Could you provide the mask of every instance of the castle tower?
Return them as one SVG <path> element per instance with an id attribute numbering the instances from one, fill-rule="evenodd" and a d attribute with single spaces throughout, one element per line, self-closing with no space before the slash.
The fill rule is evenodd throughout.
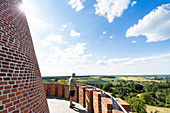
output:
<path id="1" fill-rule="evenodd" d="M 19 5 L 23 2 L 20 0 L 0 0 L 0 113 L 49 113 L 46 97 L 39 67 L 36 57 L 32 40 L 25 14 L 19 9 Z"/>

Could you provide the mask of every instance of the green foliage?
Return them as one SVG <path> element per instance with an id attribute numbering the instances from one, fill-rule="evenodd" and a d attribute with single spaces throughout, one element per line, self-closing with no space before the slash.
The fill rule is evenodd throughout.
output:
<path id="1" fill-rule="evenodd" d="M 141 99 L 147 104 L 152 101 L 152 97 L 151 93 L 142 93 L 140 96 Z"/>
<path id="2" fill-rule="evenodd" d="M 134 84 L 134 88 L 137 90 L 143 90 L 143 85 L 138 84 Z"/>
<path id="3" fill-rule="evenodd" d="M 147 92 L 151 92 L 152 90 L 152 86 L 148 84 L 147 83 L 144 87 L 144 90 Z"/>
<path id="4" fill-rule="evenodd" d="M 57 82 L 59 80 L 58 76 L 57 78 L 56 76 L 54 81 Z"/>
<path id="5" fill-rule="evenodd" d="M 165 107 L 170 108 L 170 104 L 166 104 Z"/>
<path id="6" fill-rule="evenodd" d="M 125 100 L 124 96 L 121 94 L 116 97 L 123 99 L 124 100 Z"/>
<path id="7" fill-rule="evenodd" d="M 153 113 L 158 113 L 161 112 L 157 110 Z"/>
<path id="8" fill-rule="evenodd" d="M 170 94 L 166 96 L 166 104 L 170 104 Z"/>
<path id="9" fill-rule="evenodd" d="M 103 90 L 109 92 L 110 90 L 110 85 L 111 87 L 110 83 L 107 83 L 106 85 L 105 83 L 102 89 Z"/>
<path id="10" fill-rule="evenodd" d="M 127 100 L 127 101 L 131 106 L 131 110 L 132 112 L 143 113 L 147 113 L 146 110 L 146 106 L 144 101 L 139 98 L 135 97 L 133 97 Z"/>

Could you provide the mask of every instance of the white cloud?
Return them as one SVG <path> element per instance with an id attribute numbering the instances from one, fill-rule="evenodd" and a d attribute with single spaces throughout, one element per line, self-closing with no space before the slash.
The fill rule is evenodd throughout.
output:
<path id="1" fill-rule="evenodd" d="M 137 42 L 133 40 L 132 42 L 131 40 L 131 43 L 135 43 Z"/>
<path id="2" fill-rule="evenodd" d="M 66 27 L 67 29 L 68 25 L 67 24 L 63 24 L 61 28 L 61 31 L 64 31 Z"/>
<path id="3" fill-rule="evenodd" d="M 73 37 L 80 37 L 80 33 L 79 33 L 72 29 L 70 32 L 70 36 Z"/>
<path id="4" fill-rule="evenodd" d="M 137 1 L 133 1 L 131 4 L 132 8 L 136 3 L 137 5 Z"/>
<path id="5" fill-rule="evenodd" d="M 63 36 L 56 34 L 50 34 L 50 35 L 46 37 L 42 40 L 40 42 L 41 45 L 46 47 L 50 45 L 50 43 L 52 43 L 56 42 L 60 44 L 67 44 L 67 42 L 62 40 L 63 38 Z"/>
<path id="6" fill-rule="evenodd" d="M 111 39 L 115 36 L 110 35 L 112 36 L 109 36 L 110 40 Z"/>
<path id="7" fill-rule="evenodd" d="M 97 61 L 96 65 L 107 65 L 108 64 L 107 61 L 103 60 L 98 60 L 100 61 Z"/>
<path id="8" fill-rule="evenodd" d="M 170 61 L 170 53 L 166 54 L 163 54 L 155 56 L 146 57 L 136 58 L 119 58 L 104 60 L 100 60 L 95 63 L 98 65 L 107 65 L 122 66 L 136 65 L 143 64 L 150 64 L 161 63 L 165 62 Z"/>
<path id="9" fill-rule="evenodd" d="M 42 46 L 46 47 L 51 43 L 49 41 L 45 40 L 41 40 L 40 43 Z"/>
<path id="10" fill-rule="evenodd" d="M 83 9 L 84 8 L 83 3 L 85 0 L 71 0 L 67 3 L 73 7 L 71 8 L 75 8 L 76 9 L 76 13 L 77 12 Z"/>
<path id="11" fill-rule="evenodd" d="M 46 37 L 45 36 L 45 40 L 52 42 L 56 42 L 62 44 L 66 44 L 68 43 L 62 40 L 63 36 L 55 34 L 52 34 L 50 35 Z"/>
<path id="12" fill-rule="evenodd" d="M 108 56 L 103 56 L 103 58 L 106 58 Z"/>
<path id="13" fill-rule="evenodd" d="M 102 16 L 107 18 L 109 23 L 113 22 L 113 20 L 117 17 L 122 17 L 120 16 L 124 13 L 122 12 L 127 9 L 129 4 L 130 4 L 130 0 L 96 0 L 97 4 L 94 4 L 95 10 L 96 10 L 95 13 L 97 15 Z"/>
<path id="14" fill-rule="evenodd" d="M 141 35 L 146 36 L 147 40 L 147 42 L 154 42 L 161 41 L 165 40 L 170 39 L 170 31 L 169 33 L 170 25 L 170 4 L 163 4 L 163 5 L 158 7 L 152 11 L 148 14 L 143 17 L 143 19 L 140 19 L 138 22 L 138 24 L 134 25 L 128 29 L 126 33 L 126 37 L 134 36 L 138 36 Z"/>
<path id="15" fill-rule="evenodd" d="M 54 53 L 51 57 L 55 58 L 56 59 L 60 60 L 60 62 L 62 62 L 70 64 L 74 64 L 85 63 L 89 57 L 93 56 L 92 55 L 91 53 L 89 54 L 85 54 L 86 47 L 85 49 L 86 44 L 84 43 L 78 43 L 75 45 L 65 49 L 61 49 L 57 46 L 51 47 L 50 49 L 55 51 L 52 53 Z"/>
<path id="16" fill-rule="evenodd" d="M 46 22 L 41 19 L 37 18 L 38 17 L 27 16 L 27 19 L 30 26 L 39 28 L 43 29 L 47 29 L 47 28 L 52 26 L 52 24 Z"/>
<path id="17" fill-rule="evenodd" d="M 106 33 L 106 31 L 103 31 L 104 36 Z"/>

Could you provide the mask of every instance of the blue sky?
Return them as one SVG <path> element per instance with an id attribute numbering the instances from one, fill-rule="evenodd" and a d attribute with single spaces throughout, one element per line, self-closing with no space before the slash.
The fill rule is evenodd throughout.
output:
<path id="1" fill-rule="evenodd" d="M 36 53 L 42 76 L 60 76 L 69 75 L 73 72 L 77 73 L 77 75 L 85 75 L 94 74 L 100 75 L 105 74 L 109 75 L 132 74 L 170 74 L 170 32 L 170 0 L 148 0 L 76 0 L 23 0 L 23 5 L 20 9 L 25 11 L 33 40 Z"/>

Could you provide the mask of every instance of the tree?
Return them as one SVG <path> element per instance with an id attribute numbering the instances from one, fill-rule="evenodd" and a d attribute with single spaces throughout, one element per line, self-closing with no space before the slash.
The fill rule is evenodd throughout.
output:
<path id="1" fill-rule="evenodd" d="M 143 85 L 137 84 L 134 85 L 134 86 L 136 90 L 143 90 Z"/>
<path id="2" fill-rule="evenodd" d="M 55 82 L 56 82 L 60 79 L 58 77 L 55 77 Z"/>
<path id="3" fill-rule="evenodd" d="M 124 96 L 121 94 L 116 97 L 123 99 L 124 100 L 125 100 Z"/>
<path id="4" fill-rule="evenodd" d="M 131 97 L 133 98 L 127 100 L 127 101 L 131 106 L 131 110 L 132 112 L 143 113 L 147 113 L 146 110 L 146 106 L 144 101 L 139 98 L 135 97 Z"/>
<path id="5" fill-rule="evenodd" d="M 157 98 L 160 102 L 162 98 L 160 97 L 162 97 L 162 93 L 158 91 L 157 90 L 156 95 Z"/>
<path id="6" fill-rule="evenodd" d="M 148 84 L 147 83 L 144 87 L 144 90 L 147 92 L 151 92 L 152 88 L 152 86 Z"/>
<path id="7" fill-rule="evenodd" d="M 104 84 L 103 89 L 102 87 L 103 90 L 108 92 L 110 88 L 110 84 L 108 83 L 109 84 Z"/>
<path id="8" fill-rule="evenodd" d="M 170 93 L 167 97 L 166 95 L 166 104 L 170 104 Z"/>
<path id="9" fill-rule="evenodd" d="M 152 98 L 151 93 L 142 93 L 140 96 L 141 99 L 144 100 L 145 103 L 147 104 L 152 101 Z"/>

